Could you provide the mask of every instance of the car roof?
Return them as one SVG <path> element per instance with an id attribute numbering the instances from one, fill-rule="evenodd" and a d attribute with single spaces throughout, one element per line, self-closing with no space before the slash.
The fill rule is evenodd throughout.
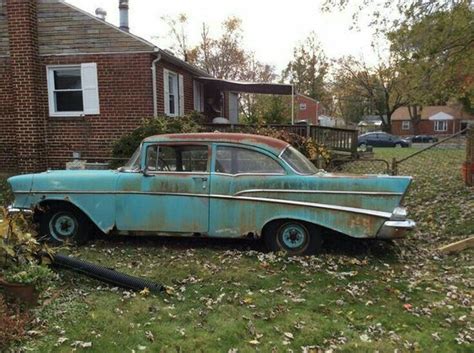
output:
<path id="1" fill-rule="evenodd" d="M 190 133 L 170 134 L 156 135 L 145 138 L 144 142 L 212 142 L 235 143 L 244 145 L 261 147 L 277 155 L 279 155 L 283 150 L 289 146 L 289 143 L 281 140 L 266 136 L 250 134 L 237 133 L 209 132 L 207 133 Z"/>

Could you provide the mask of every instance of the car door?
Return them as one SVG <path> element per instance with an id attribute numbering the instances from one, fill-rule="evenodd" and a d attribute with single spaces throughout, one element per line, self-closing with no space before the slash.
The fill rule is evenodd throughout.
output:
<path id="1" fill-rule="evenodd" d="M 210 146 L 206 144 L 155 144 L 144 144 L 144 160 L 142 164 L 145 173 L 122 173 L 118 180 L 116 202 L 116 226 L 118 230 L 123 232 L 134 231 L 173 233 L 207 233 L 209 226 L 209 218 Z"/>
<path id="2" fill-rule="evenodd" d="M 211 183 L 210 214 L 209 235 L 219 237 L 240 237 L 260 230 L 258 226 L 263 218 L 268 217 L 267 213 L 272 210 L 268 204 L 244 200 L 244 191 L 259 189 L 276 188 L 282 188 L 287 180 L 285 170 L 275 156 L 261 149 L 229 144 L 216 144 L 213 148 L 213 157 Z"/>
<path id="3" fill-rule="evenodd" d="M 374 147 L 378 147 L 379 146 L 379 142 L 378 135 L 377 133 L 371 133 L 367 138 L 367 144 Z"/>

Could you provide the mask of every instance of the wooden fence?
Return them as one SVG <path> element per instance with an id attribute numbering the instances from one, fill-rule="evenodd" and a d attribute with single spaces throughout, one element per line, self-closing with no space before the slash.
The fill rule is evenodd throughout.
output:
<path id="1" fill-rule="evenodd" d="M 270 125 L 258 126 L 262 128 L 272 128 L 289 132 L 305 137 L 312 137 L 317 143 L 325 145 L 329 149 L 342 152 L 347 152 L 353 154 L 357 154 L 357 148 L 358 130 L 329 127 L 304 125 L 296 125 L 272 124 Z M 254 125 L 242 124 L 204 124 L 204 129 L 208 131 L 235 132 L 255 133 L 258 127 Z"/>

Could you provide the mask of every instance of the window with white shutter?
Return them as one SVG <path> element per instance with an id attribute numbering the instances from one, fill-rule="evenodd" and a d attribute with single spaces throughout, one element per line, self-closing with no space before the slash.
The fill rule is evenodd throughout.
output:
<path id="1" fill-rule="evenodd" d="M 100 114 L 97 72 L 97 67 L 96 63 L 86 63 L 78 65 L 61 65 L 47 66 L 48 99 L 50 116 L 73 117 L 88 115 L 95 115 Z"/>
<path id="2" fill-rule="evenodd" d="M 163 73 L 164 96 L 164 100 L 165 114 L 169 116 L 182 116 L 184 113 L 184 81 L 183 76 L 169 70 L 164 69 Z"/>

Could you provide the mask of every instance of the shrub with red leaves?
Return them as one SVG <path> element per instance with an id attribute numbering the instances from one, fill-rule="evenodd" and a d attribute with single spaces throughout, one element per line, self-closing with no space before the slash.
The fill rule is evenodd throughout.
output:
<path id="1" fill-rule="evenodd" d="M 30 320 L 30 315 L 26 312 L 22 312 L 18 306 L 13 304 L 7 303 L 2 295 L 0 295 L 0 352 L 11 344 L 19 341 L 23 339 L 26 335 L 26 327 Z"/>

